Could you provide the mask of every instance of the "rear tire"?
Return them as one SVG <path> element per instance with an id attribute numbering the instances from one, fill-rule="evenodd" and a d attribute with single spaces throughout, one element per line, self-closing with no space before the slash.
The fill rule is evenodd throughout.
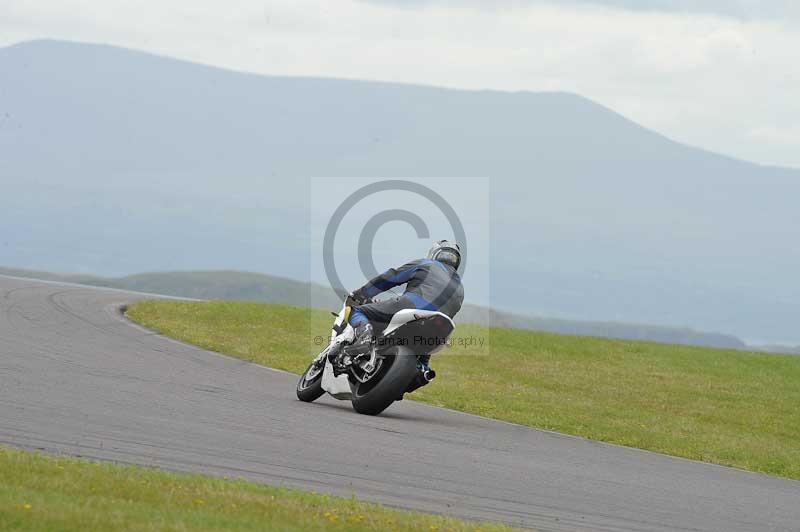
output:
<path id="1" fill-rule="evenodd" d="M 313 367 L 314 363 L 312 362 L 303 374 L 298 382 L 296 391 L 298 399 L 305 402 L 313 402 L 325 393 L 321 386 L 322 375 L 324 370 L 319 372 L 316 376 L 309 380 L 306 380 L 306 376 Z"/>
<path id="2" fill-rule="evenodd" d="M 409 350 L 397 348 L 397 354 L 387 356 L 383 364 L 392 361 L 378 382 L 362 395 L 359 393 L 359 386 L 353 386 L 352 404 L 355 411 L 361 414 L 370 415 L 378 415 L 396 400 L 401 399 L 411 381 L 417 373 L 417 357 Z"/>

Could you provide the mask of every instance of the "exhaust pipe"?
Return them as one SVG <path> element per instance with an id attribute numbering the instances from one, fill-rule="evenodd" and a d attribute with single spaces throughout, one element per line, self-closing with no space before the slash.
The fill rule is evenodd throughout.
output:
<path id="1" fill-rule="evenodd" d="M 436 377 L 435 370 L 430 369 L 423 371 L 419 370 L 409 385 L 407 389 L 404 393 L 408 393 L 412 392 L 421 387 L 426 385 Z"/>

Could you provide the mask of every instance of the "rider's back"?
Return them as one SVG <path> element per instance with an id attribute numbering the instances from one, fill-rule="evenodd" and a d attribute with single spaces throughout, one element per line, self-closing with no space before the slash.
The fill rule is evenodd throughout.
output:
<path id="1" fill-rule="evenodd" d="M 429 303 L 433 310 L 437 310 L 446 314 L 452 318 L 457 314 L 463 304 L 464 290 L 459 274 L 450 266 L 431 259 L 421 259 L 408 264 L 415 270 L 406 286 L 406 294 L 413 298 L 418 296 L 418 308 L 427 308 L 425 303 Z"/>

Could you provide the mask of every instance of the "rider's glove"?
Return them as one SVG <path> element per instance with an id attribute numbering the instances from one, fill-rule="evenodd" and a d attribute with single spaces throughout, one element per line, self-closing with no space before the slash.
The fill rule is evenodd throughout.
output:
<path id="1" fill-rule="evenodd" d="M 356 305 L 361 305 L 365 303 L 366 299 L 361 294 L 359 290 L 356 290 L 351 292 L 348 296 L 345 303 L 349 306 Z"/>

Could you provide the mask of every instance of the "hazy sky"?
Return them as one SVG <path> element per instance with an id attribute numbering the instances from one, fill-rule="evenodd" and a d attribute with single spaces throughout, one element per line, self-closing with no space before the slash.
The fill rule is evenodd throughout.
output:
<path id="1" fill-rule="evenodd" d="M 497 1 L 467 0 L 233 0 L 224 3 L 208 0 L 147 1 L 97 0 L 0 0 L 0 46 L 35 38 L 54 38 L 114 44 L 241 70 L 273 74 L 326 76 L 411 82 L 465 88 L 575 92 L 599 102 L 644 125 L 680 141 L 756 162 L 800 167 L 800 4 L 797 0 L 521 0 Z"/>

